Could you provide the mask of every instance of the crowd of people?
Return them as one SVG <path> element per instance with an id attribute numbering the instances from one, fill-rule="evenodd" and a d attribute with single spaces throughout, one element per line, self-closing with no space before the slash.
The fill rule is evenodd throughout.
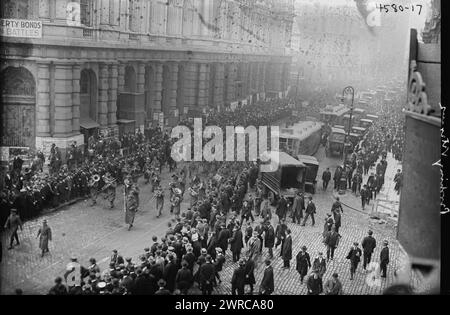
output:
<path id="1" fill-rule="evenodd" d="M 77 153 L 76 144 L 68 150 L 66 165 L 51 165 L 49 175 L 40 169 L 33 170 L 27 179 L 13 167 L 11 184 L 6 188 L 7 195 L 2 200 L 2 214 L 19 211 L 19 217 L 28 218 L 39 212 L 36 207 L 54 206 L 74 198 L 90 196 L 94 205 L 98 194 L 104 189 L 112 191 L 109 200 L 114 208 L 115 183 L 135 183 L 142 175 L 154 194 L 158 218 L 164 210 L 165 190 L 169 192 L 170 212 L 174 217 L 163 237 L 154 236 L 152 245 L 145 249 L 136 262 L 130 257 L 124 258 L 114 249 L 108 269 L 101 271 L 94 257 L 90 259 L 88 267 L 84 266 L 73 256 L 63 277 L 58 277 L 48 294 L 188 294 L 195 286 L 204 294 L 210 294 L 221 281 L 220 274 L 230 251 L 232 261 L 238 264 L 231 279 L 231 294 L 243 295 L 249 285 L 249 294 L 254 292 L 256 266 L 263 261 L 265 265 L 263 278 L 259 286 L 259 294 L 271 294 L 275 290 L 272 263 L 275 258 L 274 249 L 280 248 L 279 255 L 283 261 L 284 268 L 290 268 L 290 261 L 294 258 L 302 284 L 305 277 L 308 294 L 342 294 L 342 285 L 336 272 L 327 282 L 323 280 L 327 262 L 334 259 L 334 250 L 339 244 L 342 208 L 338 197 L 333 204 L 324 225 L 323 241 L 327 248 L 326 259 L 321 251 L 312 261 L 305 245 L 295 257 L 292 251 L 292 236 L 287 224 L 288 219 L 304 226 L 309 219 L 315 224 L 314 216 L 316 209 L 312 198 L 299 192 L 291 203 L 285 197 L 278 198 L 271 192 L 265 190 L 259 178 L 259 162 L 192 162 L 186 165 L 178 165 L 170 157 L 172 139 L 159 129 L 128 135 L 118 141 L 107 139 L 89 139 L 86 154 Z M 209 113 L 206 123 L 222 127 L 230 125 L 252 126 L 269 125 L 289 116 L 292 111 L 288 100 L 275 100 L 220 113 Z M 373 163 L 387 150 L 392 149 L 401 139 L 398 128 L 392 130 L 392 146 L 382 146 L 385 128 L 392 128 L 391 122 L 371 129 L 359 153 L 355 153 L 345 168 L 365 172 L 365 158 Z M 364 239 L 362 243 L 363 252 L 356 241 L 347 256 L 351 263 L 351 280 L 363 255 L 364 267 L 370 262 L 375 243 Z M 43 239 L 42 256 L 48 251 L 48 242 L 51 238 L 51 229 L 45 224 L 38 235 Z M 162 187 L 160 173 L 166 163 L 173 174 L 169 187 Z M 388 243 L 384 242 L 385 249 L 380 256 L 384 277 L 389 259 Z M 377 175 L 385 177 L 386 164 L 384 158 L 377 166 Z M 335 175 L 335 185 L 341 185 L 341 177 L 350 185 L 352 176 L 339 176 Z M 181 211 L 181 202 L 188 192 L 191 206 Z M 54 146 L 49 160 L 58 159 L 58 149 Z M 38 204 L 30 197 L 41 194 Z M 5 215 L 6 225 L 11 224 L 10 217 Z M 192 127 L 192 121 L 188 120 L 182 124 Z M 278 220 L 274 227 L 272 218 L 275 214 Z M 10 248 L 17 235 L 11 235 Z M 44 188 L 48 190 L 45 195 L 39 191 Z M 138 199 L 139 189 L 133 189 Z M 15 221 L 16 229 L 22 226 Z M 124 147 L 129 151 L 123 155 Z M 30 202 L 36 208 L 29 208 Z"/>
<path id="2" fill-rule="evenodd" d="M 142 174 L 146 163 L 156 163 L 162 167 L 167 164 L 170 168 L 175 166 L 170 156 L 171 141 L 168 134 L 163 133 L 159 128 L 147 131 L 147 136 L 140 132 L 124 135 L 119 141 L 112 138 L 98 137 L 90 137 L 85 152 L 74 142 L 67 151 L 64 164 L 60 150 L 55 144 L 52 145 L 48 159 L 48 170 L 44 169 L 45 157 L 39 150 L 35 159 L 40 163 L 33 161 L 32 166 L 23 168 L 23 161 L 20 156 L 14 158 L 10 171 L 6 173 L 3 188 L 0 193 L 0 224 L 4 225 L 11 209 L 16 209 L 20 217 L 25 220 L 35 217 L 41 213 L 44 209 L 57 207 L 78 198 L 91 197 L 94 204 L 98 194 L 105 186 L 105 177 L 110 176 L 122 184 L 127 174 L 135 177 Z M 121 153 L 125 149 L 127 154 Z"/>

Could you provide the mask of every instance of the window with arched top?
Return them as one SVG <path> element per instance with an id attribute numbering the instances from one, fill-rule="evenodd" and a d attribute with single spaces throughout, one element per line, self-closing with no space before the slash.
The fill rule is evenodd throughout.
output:
<path id="1" fill-rule="evenodd" d="M 21 19 L 25 19 L 29 18 L 31 11 L 32 11 L 30 5 L 29 0 L 1 0 L 0 3 L 0 17 L 3 18 Z"/>
<path id="2" fill-rule="evenodd" d="M 2 84 L 1 94 L 4 95 L 29 96 L 35 96 L 35 82 L 33 77 L 31 73 L 27 69 L 20 67 L 8 67 L 2 74 L 1 78 Z"/>

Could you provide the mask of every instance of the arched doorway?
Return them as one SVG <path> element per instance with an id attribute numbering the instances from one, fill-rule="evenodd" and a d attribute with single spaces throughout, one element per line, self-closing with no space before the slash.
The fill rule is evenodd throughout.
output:
<path id="1" fill-rule="evenodd" d="M 0 146 L 7 146 L 26 147 L 35 148 L 35 116 L 36 94 L 36 84 L 33 76 L 25 67 L 8 67 L 0 74 L 2 85 L 2 105 L 0 108 L 0 115 L 2 119 L 1 135 Z"/>
<path id="2" fill-rule="evenodd" d="M 94 135 L 95 136 L 98 130 L 99 124 L 97 123 L 98 111 L 98 91 L 97 78 L 95 72 L 91 69 L 82 69 L 80 76 L 80 131 L 84 136 L 84 142 L 87 143 L 90 136 Z"/>

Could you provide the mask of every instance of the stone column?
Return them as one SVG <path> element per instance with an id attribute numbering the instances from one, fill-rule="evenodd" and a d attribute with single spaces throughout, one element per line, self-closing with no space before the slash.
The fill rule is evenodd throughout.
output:
<path id="1" fill-rule="evenodd" d="M 108 113 L 107 115 L 108 125 L 115 125 L 117 122 L 117 101 L 118 79 L 118 66 L 117 64 L 113 64 L 109 66 L 109 77 L 108 104 Z"/>
<path id="2" fill-rule="evenodd" d="M 153 96 L 154 96 L 153 102 L 152 102 L 154 107 L 153 110 L 155 112 L 160 112 L 162 109 L 162 94 L 163 72 L 163 65 L 160 63 L 156 63 L 154 66 L 154 83 L 152 87 L 154 90 Z"/>
<path id="3" fill-rule="evenodd" d="M 198 84 L 198 105 L 201 109 L 205 108 L 208 104 L 209 92 L 209 65 L 205 63 L 201 63 L 200 65 L 199 63 Z"/>
<path id="4" fill-rule="evenodd" d="M 119 63 L 118 68 L 118 94 L 122 93 L 124 91 L 125 79 L 125 66 L 127 66 L 123 63 Z"/>
<path id="5" fill-rule="evenodd" d="M 50 123 L 51 125 L 50 116 L 50 63 L 38 63 L 37 93 L 37 118 L 36 135 L 39 137 L 45 137 L 50 136 Z"/>
<path id="6" fill-rule="evenodd" d="M 218 106 L 223 106 L 223 102 L 224 96 L 223 98 L 224 88 L 224 76 L 225 68 L 223 63 L 219 63 L 216 65 L 215 76 L 214 90 L 209 92 L 213 94 L 213 105 L 216 109 L 217 107 Z"/>
<path id="7" fill-rule="evenodd" d="M 80 133 L 80 121 L 79 123 L 80 115 L 80 82 L 81 68 L 79 64 L 74 64 L 72 67 L 72 130 L 73 134 Z"/>
<path id="8" fill-rule="evenodd" d="M 260 93 L 264 93 L 265 91 L 265 83 L 266 67 L 266 63 L 264 62 L 259 64 L 258 84 L 258 92 Z"/>
<path id="9" fill-rule="evenodd" d="M 67 137 L 71 135 L 73 130 L 72 125 L 72 65 L 65 63 L 55 63 L 55 94 L 54 98 L 55 108 L 55 120 L 54 137 Z"/>
<path id="10" fill-rule="evenodd" d="M 199 65 L 196 63 L 187 63 L 184 68 L 184 75 L 185 79 L 184 86 L 184 100 L 185 107 L 195 108 L 199 105 L 197 104 L 198 86 L 198 71 Z"/>
<path id="11" fill-rule="evenodd" d="M 283 68 L 282 63 L 276 63 L 274 69 L 274 78 L 273 83 L 275 92 L 276 91 L 282 91 L 282 76 Z"/>
<path id="12" fill-rule="evenodd" d="M 235 83 L 237 76 L 237 69 L 236 64 L 232 63 L 230 64 L 229 65 L 229 69 L 226 81 L 227 88 L 227 92 L 226 101 L 229 104 L 225 104 L 228 105 L 235 100 L 235 94 L 236 96 L 235 87 Z"/>
<path id="13" fill-rule="evenodd" d="M 106 127 L 108 123 L 108 94 L 109 86 L 108 82 L 109 80 L 108 65 L 105 63 L 99 63 L 99 75 L 98 108 L 98 117 L 97 121 L 101 127 Z"/>
<path id="14" fill-rule="evenodd" d="M 169 80 L 168 89 L 169 87 L 168 96 L 168 105 L 171 111 L 176 110 L 177 108 L 176 99 L 177 101 L 177 92 L 178 70 L 178 64 L 174 62 L 171 62 L 168 64 L 169 68 Z"/>
<path id="15" fill-rule="evenodd" d="M 245 98 L 250 94 L 251 88 L 251 63 L 247 63 L 249 62 L 245 63 L 244 62 L 243 83 L 243 98 Z"/>
<path id="16" fill-rule="evenodd" d="M 137 93 L 145 93 L 145 64 L 143 63 L 138 63 L 137 82 Z"/>

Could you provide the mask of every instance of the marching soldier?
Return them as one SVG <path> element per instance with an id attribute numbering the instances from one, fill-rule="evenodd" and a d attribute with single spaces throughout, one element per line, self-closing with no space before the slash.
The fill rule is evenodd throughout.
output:
<path id="1" fill-rule="evenodd" d="M 178 217 L 180 213 L 180 206 L 182 198 L 181 195 L 181 191 L 179 188 L 175 188 L 171 191 L 173 191 L 173 194 L 171 198 L 171 208 L 170 212 L 175 214 L 176 217 Z"/>
<path id="2" fill-rule="evenodd" d="M 157 213 L 157 217 L 158 219 L 161 215 L 164 205 L 164 193 L 162 188 L 159 184 L 156 188 L 155 192 L 156 206 Z"/>
<path id="3" fill-rule="evenodd" d="M 94 174 L 90 179 L 88 183 L 88 184 L 90 191 L 90 197 L 92 202 L 91 206 L 94 206 L 96 203 L 96 201 L 98 194 L 99 183 L 100 177 L 98 174 Z"/>
<path id="4" fill-rule="evenodd" d="M 141 171 L 139 167 L 138 162 L 134 162 L 133 168 L 131 169 L 131 173 L 132 179 L 134 183 L 137 183 L 140 176 Z"/>
<path id="5" fill-rule="evenodd" d="M 107 198 L 110 203 L 110 207 L 111 209 L 114 208 L 114 203 L 116 195 L 116 179 L 115 179 L 112 177 L 110 172 L 107 172 L 103 177 L 104 183 L 105 181 L 105 185 L 104 189 L 106 190 L 106 194 Z"/>
<path id="6" fill-rule="evenodd" d="M 9 229 L 10 231 L 10 244 L 8 248 L 8 249 L 12 249 L 13 247 L 13 241 L 15 240 L 17 245 L 21 245 L 20 244 L 17 232 L 20 226 L 21 231 L 23 231 L 22 222 L 18 214 L 16 209 L 11 209 L 11 213 L 8 218 L 4 226 L 5 229 Z"/>
<path id="7" fill-rule="evenodd" d="M 137 212 L 139 205 L 139 193 L 138 188 L 134 185 L 132 183 L 130 179 L 131 178 L 126 178 L 125 181 L 124 193 L 125 195 L 125 223 L 129 225 L 128 230 L 130 230 L 133 225 L 135 216 L 136 211 Z"/>
<path id="8" fill-rule="evenodd" d="M 197 185 L 194 184 L 189 187 L 190 196 L 191 196 L 190 202 L 190 206 L 192 207 L 196 204 L 198 200 L 198 196 L 199 194 L 197 189 Z"/>
<path id="9" fill-rule="evenodd" d="M 71 147 L 68 149 L 67 156 L 67 164 L 69 171 L 72 171 L 76 166 L 76 150 L 75 143 L 72 143 Z"/>
<path id="10" fill-rule="evenodd" d="M 148 184 L 149 182 L 152 174 L 152 170 L 151 167 L 150 158 L 147 158 L 147 160 L 144 166 L 144 176 L 145 182 L 143 183 Z"/>
<path id="11" fill-rule="evenodd" d="M 160 170 L 157 168 L 155 168 L 153 172 L 152 170 L 151 177 L 152 190 L 150 191 L 154 192 L 155 188 L 160 185 L 160 179 L 158 173 L 156 173 Z"/>

